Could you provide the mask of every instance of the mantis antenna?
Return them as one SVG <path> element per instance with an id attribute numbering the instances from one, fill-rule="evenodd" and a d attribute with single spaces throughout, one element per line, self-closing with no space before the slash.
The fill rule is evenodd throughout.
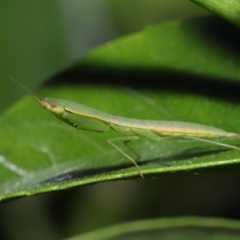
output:
<path id="1" fill-rule="evenodd" d="M 43 105 L 42 101 L 31 91 L 29 89 L 19 82 L 14 78 L 13 77 L 2 70 L 0 68 L 0 72 L 4 74 L 5 76 L 9 78 L 16 83 L 21 87 L 24 89 L 30 94 L 42 105 Z"/>

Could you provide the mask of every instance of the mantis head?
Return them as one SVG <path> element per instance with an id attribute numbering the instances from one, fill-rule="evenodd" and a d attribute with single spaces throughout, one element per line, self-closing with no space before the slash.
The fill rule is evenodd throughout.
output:
<path id="1" fill-rule="evenodd" d="M 55 115 L 59 117 L 63 116 L 62 115 L 65 111 L 65 109 L 63 103 L 62 104 L 61 100 L 56 99 L 52 98 L 45 98 L 41 100 L 40 101 L 41 105 L 46 109 L 53 113 Z"/>

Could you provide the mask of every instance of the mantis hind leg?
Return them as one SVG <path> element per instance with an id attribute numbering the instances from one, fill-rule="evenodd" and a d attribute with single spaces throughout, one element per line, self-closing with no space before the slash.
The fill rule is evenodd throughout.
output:
<path id="1" fill-rule="evenodd" d="M 107 140 L 109 144 L 110 144 L 117 150 L 121 153 L 133 163 L 137 169 L 138 172 L 142 179 L 143 178 L 144 180 L 144 177 L 142 173 L 140 168 L 136 162 L 140 157 L 138 153 L 131 147 L 128 144 L 129 142 L 134 140 L 138 140 L 140 138 L 137 136 L 129 136 L 127 137 L 122 137 L 110 139 Z M 134 159 L 125 152 L 120 148 L 116 145 L 113 143 L 118 141 L 119 141 L 120 141 L 124 143 L 137 157 L 138 158 Z"/>
<path id="2" fill-rule="evenodd" d="M 239 147 L 232 145 L 227 144 L 214 141 L 200 138 L 194 137 L 185 137 L 186 139 L 190 139 L 204 142 L 209 143 L 216 145 L 225 147 L 231 149 L 240 150 L 240 147 Z"/>

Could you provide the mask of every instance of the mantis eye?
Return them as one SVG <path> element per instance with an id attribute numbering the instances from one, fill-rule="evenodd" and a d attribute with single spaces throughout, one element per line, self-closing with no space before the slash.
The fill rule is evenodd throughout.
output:
<path id="1" fill-rule="evenodd" d="M 58 107 L 58 106 L 54 104 L 53 104 L 51 105 L 50 106 L 52 110 L 59 108 Z"/>

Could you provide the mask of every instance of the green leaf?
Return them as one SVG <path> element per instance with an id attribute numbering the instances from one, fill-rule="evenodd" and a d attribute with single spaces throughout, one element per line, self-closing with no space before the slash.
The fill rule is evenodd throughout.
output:
<path id="1" fill-rule="evenodd" d="M 91 52 L 78 61 L 73 67 L 55 77 L 37 94 L 41 96 L 60 98 L 83 104 L 108 113 L 125 117 L 140 119 L 171 120 L 198 123 L 223 129 L 227 131 L 238 132 L 240 115 L 238 100 L 239 96 L 237 89 L 240 77 L 238 68 L 240 60 L 237 51 L 233 51 L 237 40 L 218 38 L 219 31 L 214 31 L 215 25 L 219 27 L 221 36 L 234 34 L 235 29 L 221 21 L 209 18 L 203 18 L 188 21 L 168 23 L 150 28 L 136 34 L 117 40 Z M 56 190 L 104 181 L 134 178 L 140 178 L 136 169 L 129 160 L 107 143 L 107 139 L 122 136 L 118 133 L 112 132 L 100 133 L 85 131 L 79 131 L 63 122 L 39 106 L 31 95 L 16 104 L 2 115 L 0 122 L 0 178 L 1 182 L 0 191 L 1 200 L 16 196 L 31 195 L 43 192 Z M 238 169 L 240 161 L 240 151 L 232 150 L 211 144 L 196 141 L 178 140 L 162 142 L 154 142 L 143 138 L 139 141 L 131 142 L 131 146 L 136 150 L 141 157 L 138 163 L 145 177 L 154 177 L 164 174 L 187 173 L 202 174 Z M 220 141 L 232 145 L 239 145 L 239 137 Z"/>
<path id="2" fill-rule="evenodd" d="M 230 22 L 231 22 L 239 27 L 240 25 L 240 15 L 239 11 L 240 7 L 240 3 L 239 0 L 230 0 L 232 1 L 226 0 L 217 0 L 219 1 L 211 0 L 190 0 L 193 2 L 201 6 L 210 11 L 223 18 Z"/>
<path id="3" fill-rule="evenodd" d="M 93 51 L 77 61 L 75 66 L 78 70 L 80 65 L 83 70 L 89 65 L 98 68 L 107 68 L 106 73 L 111 69 L 114 71 L 127 70 L 132 71 L 136 70 L 141 77 L 141 72 L 153 75 L 160 72 L 161 74 L 168 73 L 181 74 L 178 78 L 183 77 L 183 74 L 192 74 L 195 76 L 213 78 L 210 80 L 239 81 L 240 77 L 239 64 L 240 66 L 240 59 L 238 50 L 239 46 L 240 36 L 238 28 L 220 19 L 213 17 L 201 17 L 183 21 L 170 22 L 150 27 L 139 33 L 128 36 L 108 44 Z M 163 80 L 155 77 L 154 81 L 161 81 Z M 117 78 L 111 81 L 117 81 Z"/>
<path id="4" fill-rule="evenodd" d="M 227 220 L 223 219 L 188 217 L 182 218 L 171 218 L 148 220 L 139 221 L 119 224 L 95 231 L 90 233 L 86 233 L 81 235 L 70 238 L 67 240 L 94 240 L 92 239 L 107 240 L 115 239 L 119 240 L 124 239 L 124 240 L 141 239 L 141 240 L 148 239 L 154 240 L 156 239 L 167 240 L 171 239 L 176 240 L 186 240 L 190 239 L 201 240 L 203 239 L 208 240 L 212 240 L 219 239 L 223 240 L 228 239 L 235 240 L 239 239 L 240 227 L 240 223 L 236 221 Z"/>

